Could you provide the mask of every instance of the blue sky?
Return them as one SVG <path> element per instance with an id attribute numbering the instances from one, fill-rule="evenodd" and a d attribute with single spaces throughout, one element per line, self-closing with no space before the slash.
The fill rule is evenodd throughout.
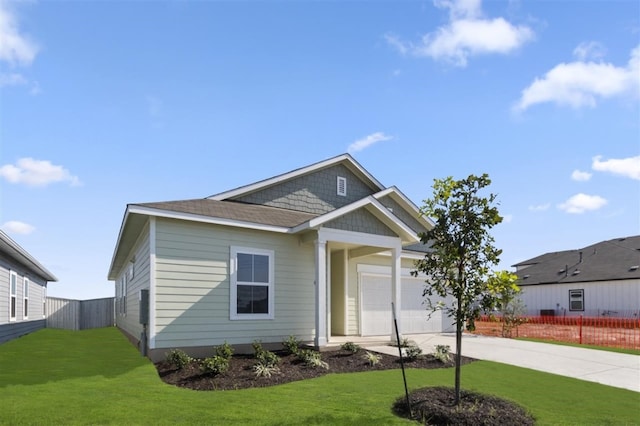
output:
<path id="1" fill-rule="evenodd" d="M 310 2 L 118 1 L 0 1 L 0 227 L 58 277 L 60 282 L 49 285 L 49 295 L 81 299 L 113 296 L 113 286 L 106 278 L 126 204 L 205 197 L 347 152 L 386 186 L 395 185 L 419 206 L 431 195 L 433 179 L 489 173 L 505 221 L 492 232 L 503 251 L 501 269 L 545 252 L 578 248 L 606 239 L 639 234 L 640 228 L 640 4 L 636 1 L 394 1 Z"/>

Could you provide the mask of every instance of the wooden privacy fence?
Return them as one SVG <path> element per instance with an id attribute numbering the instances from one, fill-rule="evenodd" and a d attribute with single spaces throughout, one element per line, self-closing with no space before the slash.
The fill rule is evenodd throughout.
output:
<path id="1" fill-rule="evenodd" d="M 523 318 L 524 322 L 511 330 L 511 337 L 520 337 L 607 347 L 613 347 L 640 350 L 640 319 L 636 317 L 630 318 L 592 317 L 527 316 Z M 494 336 L 503 336 L 503 320 L 499 317 L 493 318 L 484 316 L 479 320 L 475 320 L 476 329 L 475 334 Z"/>
<path id="2" fill-rule="evenodd" d="M 106 298 L 86 300 L 81 301 L 77 300 L 47 297 L 46 304 L 46 328 L 58 328 L 74 330 L 79 330 L 112 326 L 115 325 L 114 298 Z"/>

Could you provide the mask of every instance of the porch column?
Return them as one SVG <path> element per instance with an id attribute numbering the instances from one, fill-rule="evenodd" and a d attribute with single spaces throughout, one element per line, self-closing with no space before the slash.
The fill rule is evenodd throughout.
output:
<path id="1" fill-rule="evenodd" d="M 326 248 L 326 241 L 319 239 L 315 241 L 315 264 L 316 268 L 315 273 L 315 297 L 316 301 L 315 324 L 316 331 L 315 336 L 315 346 L 319 348 L 327 345 L 327 295 L 327 271 Z"/>
<path id="2" fill-rule="evenodd" d="M 392 248 L 391 273 L 391 281 L 392 297 L 391 299 L 394 304 L 397 324 L 400 337 L 402 339 L 401 310 L 402 312 L 401 299 L 401 246 L 398 245 Z M 391 317 L 392 325 L 391 341 L 398 343 L 395 331 L 395 326 L 393 323 L 393 317 Z"/>

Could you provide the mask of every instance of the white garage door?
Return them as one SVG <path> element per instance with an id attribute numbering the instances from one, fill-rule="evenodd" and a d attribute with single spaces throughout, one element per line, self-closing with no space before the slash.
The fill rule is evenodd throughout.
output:
<path id="1" fill-rule="evenodd" d="M 390 276 L 367 274 L 363 273 L 360 277 L 361 281 L 361 332 L 363 336 L 388 335 L 392 332 L 391 293 L 391 280 Z M 428 312 L 423 302 L 424 298 L 422 294 L 424 281 L 418 278 L 408 277 L 402 277 L 401 298 L 402 310 L 400 314 L 401 326 L 401 334 L 408 334 L 438 332 L 443 331 L 442 324 L 442 315 L 440 311 L 433 313 L 430 319 L 428 319 Z"/>

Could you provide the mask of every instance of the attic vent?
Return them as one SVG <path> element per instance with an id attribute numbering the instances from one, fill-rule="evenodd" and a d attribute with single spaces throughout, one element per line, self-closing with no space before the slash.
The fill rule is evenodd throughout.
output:
<path id="1" fill-rule="evenodd" d="M 572 275 L 577 275 L 582 271 L 575 269 L 577 270 L 573 271 Z"/>
<path id="2" fill-rule="evenodd" d="M 528 274 L 526 275 L 525 276 L 524 274 L 523 279 L 526 279 L 530 277 L 530 275 Z"/>
<path id="3" fill-rule="evenodd" d="M 639 269 L 640 267 L 640 265 L 634 265 L 630 267 L 629 270 L 630 271 L 635 271 Z"/>
<path id="4" fill-rule="evenodd" d="M 347 181 L 345 177 L 342 177 L 338 176 L 337 179 L 337 195 L 342 196 L 346 196 L 347 194 Z"/>

